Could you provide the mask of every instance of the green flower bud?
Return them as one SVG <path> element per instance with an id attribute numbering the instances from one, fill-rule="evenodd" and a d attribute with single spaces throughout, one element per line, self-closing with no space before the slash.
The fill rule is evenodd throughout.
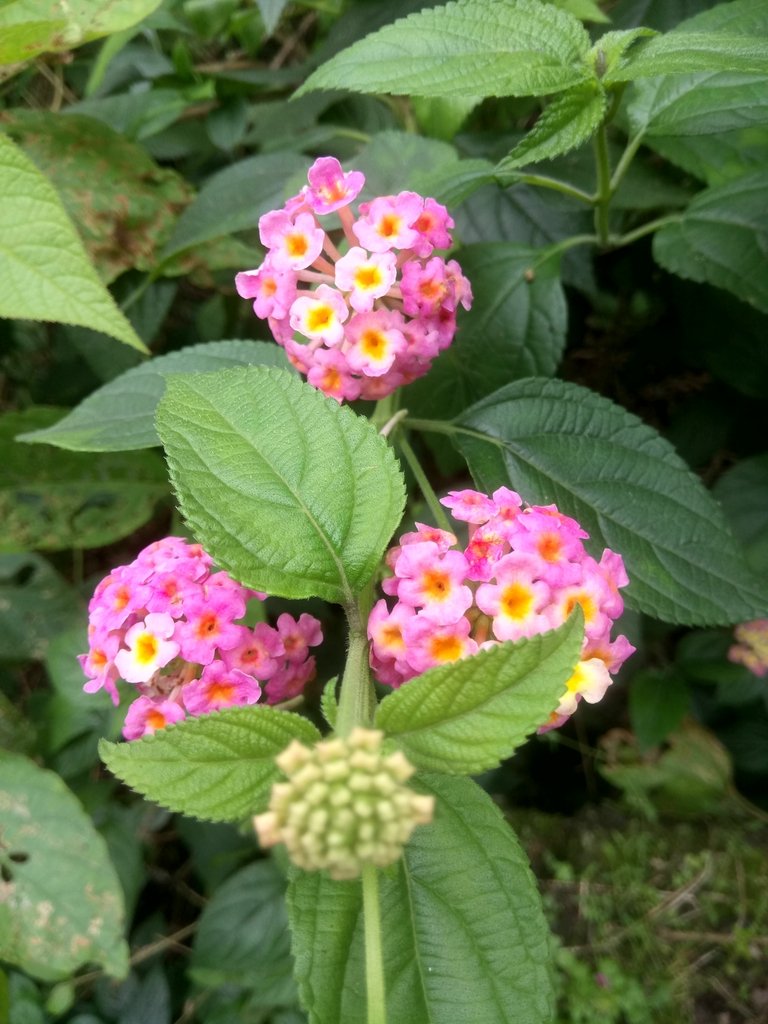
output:
<path id="1" fill-rule="evenodd" d="M 254 825 L 262 847 L 283 842 L 293 863 L 305 870 L 326 870 L 333 879 L 358 878 L 366 862 L 382 868 L 398 860 L 414 828 L 432 820 L 435 798 L 418 794 L 404 785 L 416 771 L 400 751 L 387 755 L 382 752 L 383 732 L 356 728 L 346 738 L 335 737 L 308 748 L 294 740 L 275 760 L 288 781 L 273 785 L 268 812 L 254 817 Z"/>

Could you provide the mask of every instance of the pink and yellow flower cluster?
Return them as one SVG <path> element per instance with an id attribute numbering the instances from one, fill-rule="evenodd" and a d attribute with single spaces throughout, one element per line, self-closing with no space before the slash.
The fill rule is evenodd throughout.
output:
<path id="1" fill-rule="evenodd" d="M 320 623 L 312 615 L 302 614 L 298 620 L 286 613 L 279 616 L 275 628 L 263 622 L 251 628 L 241 624 L 249 600 L 266 596 L 244 587 L 222 571 L 213 573 L 211 557 L 198 545 L 171 536 L 146 547 L 131 564 L 118 567 L 99 583 L 89 605 L 89 651 L 78 658 L 87 677 L 85 692 L 107 691 L 118 705 L 117 679 L 135 685 L 140 695 L 128 708 L 123 733 L 127 739 L 137 739 L 185 718 L 232 706 L 252 704 L 263 698 L 272 705 L 298 695 L 315 674 L 315 661 L 308 650 L 322 641 Z"/>
<path id="2" fill-rule="evenodd" d="M 619 589 L 629 583 L 621 556 L 606 548 L 598 562 L 587 554 L 582 541 L 589 536 L 576 522 L 551 506 L 524 506 L 518 494 L 502 486 L 491 497 L 473 490 L 452 491 L 442 502 L 456 519 L 468 525 L 468 543 L 461 549 L 453 533 L 420 524 L 387 553 L 387 562 L 392 574 L 381 585 L 394 604 L 382 598 L 372 609 L 368 627 L 373 672 L 382 683 L 397 687 L 430 668 L 455 661 L 503 641 L 527 638 L 561 625 L 578 604 L 584 613 L 585 634 L 581 656 L 557 708 L 542 729 L 560 726 L 575 710 L 581 698 L 593 704 L 603 696 L 615 673 L 634 649 L 623 635 L 611 638 L 612 625 L 624 609 Z"/>
<path id="3" fill-rule="evenodd" d="M 350 206 L 364 188 L 365 176 L 359 171 L 344 172 L 336 158 L 318 158 L 308 172 L 308 184 L 281 209 L 272 211 L 259 218 L 259 233 L 268 255 L 258 268 L 236 275 L 236 288 L 242 297 L 252 300 L 256 316 L 266 319 L 277 342 L 284 347 L 291 362 L 316 387 L 337 400 L 379 399 L 426 373 L 436 355 L 453 341 L 458 306 L 471 307 L 471 289 L 457 262 L 432 254 L 451 245 L 450 229 L 455 225 L 443 204 L 409 191 L 360 203 L 355 217 Z M 333 222 L 323 227 L 320 219 L 331 216 Z"/>
<path id="4" fill-rule="evenodd" d="M 745 665 L 755 676 L 764 677 L 768 672 L 768 619 L 760 619 L 738 625 L 733 632 L 737 643 L 728 650 L 728 657 L 730 661 Z"/>

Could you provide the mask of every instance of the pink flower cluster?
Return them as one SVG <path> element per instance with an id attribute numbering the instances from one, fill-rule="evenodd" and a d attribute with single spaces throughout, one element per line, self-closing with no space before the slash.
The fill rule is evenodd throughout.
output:
<path id="1" fill-rule="evenodd" d="M 737 643 L 728 650 L 728 657 L 730 661 L 745 665 L 755 676 L 764 677 L 768 672 L 768 619 L 760 619 L 738 625 L 733 632 Z"/>
<path id="2" fill-rule="evenodd" d="M 574 712 L 581 698 L 592 704 L 603 696 L 614 674 L 634 649 L 625 636 L 610 637 L 614 620 L 623 612 L 623 601 L 617 590 L 629 583 L 621 556 L 606 548 L 599 563 L 587 554 L 582 541 L 589 536 L 576 522 L 551 506 L 523 506 L 519 494 L 502 487 L 489 496 L 473 490 L 452 491 L 442 502 L 457 520 L 468 523 L 468 544 L 461 550 L 453 533 L 420 524 L 387 553 L 387 563 L 394 574 L 383 581 L 384 593 L 396 599 L 392 608 L 384 598 L 373 607 L 368 626 L 373 672 L 382 683 L 397 687 L 430 668 L 458 660 L 502 641 L 523 639 L 560 626 L 578 603 L 584 612 L 585 636 L 580 660 L 555 711 L 541 730 L 559 726 Z"/>
<path id="3" fill-rule="evenodd" d="M 308 650 L 323 640 L 319 621 L 305 613 L 297 620 L 287 613 L 280 616 L 274 628 L 262 622 L 251 628 L 237 622 L 245 615 L 248 599 L 266 596 L 241 586 L 225 572 L 211 572 L 212 560 L 201 546 L 170 536 L 145 548 L 131 564 L 115 568 L 97 587 L 89 605 L 89 652 L 78 657 L 88 680 L 83 687 L 87 693 L 105 689 L 118 705 L 117 678 L 136 685 L 140 695 L 128 708 L 123 734 L 128 739 L 137 739 L 185 718 L 232 706 L 257 703 L 263 694 L 270 705 L 296 696 L 315 675 L 315 661 Z"/>
<path id="4" fill-rule="evenodd" d="M 284 347 L 291 362 L 316 387 L 337 400 L 378 399 L 426 373 L 436 355 L 450 344 L 455 334 L 457 306 L 471 307 L 471 289 L 457 262 L 432 255 L 434 250 L 450 247 L 453 222 L 443 204 L 408 191 L 359 204 L 357 218 L 350 207 L 366 181 L 361 171 L 344 172 L 335 157 L 318 158 L 308 172 L 308 184 L 281 209 L 272 211 L 259 218 L 259 233 L 268 255 L 257 269 L 236 274 L 236 287 L 241 297 L 253 300 L 254 314 L 267 321 L 277 342 Z M 326 230 L 319 219 L 334 214 L 333 223 Z"/>

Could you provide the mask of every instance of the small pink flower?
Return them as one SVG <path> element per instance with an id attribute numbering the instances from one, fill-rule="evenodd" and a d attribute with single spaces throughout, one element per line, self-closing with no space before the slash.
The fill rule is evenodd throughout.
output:
<path id="1" fill-rule="evenodd" d="M 126 649 L 119 650 L 113 659 L 121 678 L 130 683 L 143 683 L 149 681 L 156 671 L 168 664 L 179 652 L 179 643 L 171 639 L 176 625 L 170 615 L 161 613 L 149 613 L 142 622 L 138 622 L 129 629 L 125 636 Z"/>
<path id="2" fill-rule="evenodd" d="M 146 696 L 141 696 L 132 703 L 127 712 L 122 735 L 128 740 L 135 740 L 165 728 L 169 725 L 180 721 L 186 717 L 184 709 L 176 702 L 170 699 L 160 700 L 154 700 Z"/>
<path id="3" fill-rule="evenodd" d="M 449 232 L 455 225 L 446 208 L 431 197 L 424 200 L 424 207 L 413 225 L 419 236 L 413 244 L 413 248 L 416 255 L 422 258 L 428 258 L 434 249 L 444 249 L 451 246 L 451 237 Z"/>
<path id="4" fill-rule="evenodd" d="M 279 659 L 285 655 L 285 647 L 278 632 L 265 623 L 259 623 L 251 630 L 243 629 L 243 640 L 238 646 L 224 653 L 223 657 L 228 668 L 240 670 L 262 681 L 268 679 L 278 668 Z"/>
<path id="5" fill-rule="evenodd" d="M 473 596 L 471 590 L 463 583 L 468 567 L 464 555 L 457 551 L 449 551 L 441 555 L 433 542 L 421 542 L 403 547 L 395 565 L 395 571 L 400 580 L 397 593 L 400 601 L 412 607 L 422 606 L 422 614 L 436 623 L 451 623 L 459 619 L 472 604 Z"/>
<path id="6" fill-rule="evenodd" d="M 362 248 L 353 245 L 343 257 L 336 262 L 335 273 L 335 284 L 340 290 L 351 293 L 348 300 L 353 309 L 359 312 L 368 312 L 373 308 L 374 300 L 387 294 L 396 280 L 396 256 L 390 252 L 369 254 Z"/>
<path id="7" fill-rule="evenodd" d="M 497 510 L 494 501 L 487 496 L 474 490 L 467 489 L 459 491 L 450 491 L 446 497 L 440 499 L 440 503 L 451 510 L 455 519 L 475 524 L 485 524 L 493 517 Z"/>
<path id="8" fill-rule="evenodd" d="M 412 227 L 422 211 L 423 199 L 414 192 L 401 192 L 396 196 L 378 197 L 368 204 L 363 216 L 353 224 L 352 230 L 362 246 L 369 251 L 383 253 L 395 248 L 400 249 L 410 248 L 419 240 L 419 232 Z"/>
<path id="9" fill-rule="evenodd" d="M 351 369 L 345 356 L 339 351 L 335 349 L 320 349 L 314 355 L 313 364 L 308 373 L 308 381 L 329 396 L 340 402 L 345 400 L 350 401 L 354 400 L 360 396 L 361 388 L 360 381 L 353 376 Z"/>
<path id="10" fill-rule="evenodd" d="M 280 319 L 286 317 L 297 294 L 297 279 L 294 271 L 275 268 L 268 257 L 258 269 L 236 274 L 235 285 L 239 295 L 244 298 L 253 299 L 254 313 L 261 319 L 272 317 Z"/>
<path id="11" fill-rule="evenodd" d="M 356 171 L 344 172 L 338 160 L 332 157 L 324 157 L 316 160 L 308 172 L 308 185 L 304 192 L 306 200 L 316 214 L 327 214 L 348 205 L 357 198 L 365 183 L 365 178 L 362 172 Z"/>
<path id="12" fill-rule="evenodd" d="M 297 619 L 287 613 L 283 613 L 277 619 L 276 628 L 283 645 L 286 660 L 293 663 L 302 662 L 307 656 L 310 647 L 318 646 L 323 639 L 320 621 L 312 615 L 304 613 Z"/>
<path id="13" fill-rule="evenodd" d="M 319 339 L 331 346 L 338 344 L 344 337 L 343 325 L 349 315 L 349 310 L 341 293 L 322 283 L 316 291 L 308 295 L 302 295 L 293 302 L 290 312 L 290 326 L 296 331 L 311 339 Z"/>
<path id="14" fill-rule="evenodd" d="M 261 695 L 261 687 L 254 677 L 236 668 L 229 668 L 221 661 L 214 661 L 205 668 L 200 678 L 188 683 L 183 687 L 182 694 L 185 707 L 190 714 L 198 715 L 225 708 L 257 703 Z"/>
<path id="15" fill-rule="evenodd" d="M 351 320 L 347 328 L 346 335 L 348 345 L 345 354 L 350 370 L 371 377 L 378 377 L 388 372 L 399 355 L 406 347 L 405 338 L 397 326 L 402 320 L 398 314 L 382 310 L 368 313 L 358 313 Z"/>
<path id="16" fill-rule="evenodd" d="M 274 269 L 297 271 L 310 267 L 321 253 L 326 235 L 311 213 L 300 213 L 294 218 L 284 210 L 277 210 L 263 215 L 259 221 L 259 232 L 262 243 L 269 251 L 269 259 Z"/>
<path id="17" fill-rule="evenodd" d="M 463 617 L 454 623 L 439 624 L 434 621 L 419 614 L 408 620 L 404 628 L 407 645 L 406 660 L 417 674 L 437 666 L 454 662 L 478 652 L 478 643 L 469 637 L 470 625 L 467 619 Z"/>
<path id="18" fill-rule="evenodd" d="M 446 275 L 446 269 L 444 261 L 438 257 L 434 257 L 424 264 L 417 261 L 410 261 L 404 264 L 402 271 L 401 289 L 403 298 L 403 307 L 406 314 L 413 316 L 431 316 L 437 314 L 441 307 L 454 310 L 453 287 Z"/>

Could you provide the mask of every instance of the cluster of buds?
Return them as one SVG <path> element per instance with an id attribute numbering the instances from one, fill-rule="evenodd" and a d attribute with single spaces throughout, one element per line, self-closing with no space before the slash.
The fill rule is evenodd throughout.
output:
<path id="1" fill-rule="evenodd" d="M 105 689 L 118 705 L 117 679 L 135 685 L 140 695 L 128 708 L 123 734 L 134 740 L 185 718 L 228 707 L 255 703 L 263 697 L 272 705 L 296 696 L 315 675 L 315 662 L 308 649 L 322 642 L 320 623 L 310 615 L 280 615 L 274 628 L 262 622 L 251 628 L 241 624 L 249 599 L 266 597 L 241 585 L 224 572 L 212 572 L 212 559 L 199 545 L 172 536 L 147 546 L 131 564 L 118 567 L 99 583 L 89 605 L 89 651 L 78 659 L 88 679 L 84 686 L 86 693 Z"/>
<path id="2" fill-rule="evenodd" d="M 405 785 L 415 770 L 400 751 L 386 755 L 382 750 L 383 732 L 355 727 L 347 738 L 335 737 L 308 748 L 294 740 L 276 759 L 277 765 L 287 778 L 287 782 L 274 784 L 268 811 L 253 818 L 261 845 L 266 847 L 284 842 L 291 861 L 305 870 L 325 870 L 334 880 L 357 878 L 366 864 L 384 867 L 398 860 L 415 826 L 431 821 L 435 798 L 418 794 Z"/>
<path id="3" fill-rule="evenodd" d="M 728 650 L 728 657 L 730 661 L 745 665 L 755 676 L 764 677 L 768 672 L 768 619 L 760 619 L 738 625 L 733 632 L 737 643 Z"/>
<path id="4" fill-rule="evenodd" d="M 628 582 L 621 556 L 606 548 L 599 563 L 587 554 L 582 541 L 589 536 L 576 522 L 551 506 L 522 506 L 521 496 L 502 486 L 491 497 L 473 490 L 452 492 L 441 502 L 451 510 L 454 518 L 468 524 L 468 544 L 460 550 L 454 534 L 420 524 L 387 553 L 387 563 L 393 574 L 382 582 L 385 593 L 396 599 L 391 609 L 384 598 L 373 607 L 368 626 L 373 672 L 382 683 L 397 687 L 431 667 L 452 662 L 503 641 L 527 638 L 562 625 L 577 604 L 584 612 L 585 634 L 581 658 L 556 709 L 541 730 L 559 726 L 574 712 L 581 698 L 592 704 L 603 696 L 614 674 L 634 649 L 624 635 L 611 639 L 612 622 L 623 612 L 623 601 L 617 590 Z"/>
<path id="5" fill-rule="evenodd" d="M 259 219 L 259 233 L 268 255 L 259 267 L 236 275 L 236 289 L 243 298 L 251 299 L 256 316 L 266 319 L 277 342 L 283 346 L 292 364 L 316 387 L 337 400 L 379 399 L 426 373 L 436 355 L 450 344 L 455 334 L 457 307 L 471 307 L 471 289 L 457 262 L 432 255 L 435 250 L 450 247 L 453 222 L 443 204 L 409 191 L 359 204 L 356 218 L 350 206 L 364 187 L 365 177 L 359 170 L 345 173 L 335 157 L 318 158 L 308 172 L 308 184 L 281 209 L 268 212 Z M 327 230 L 319 219 L 334 215 Z"/>

